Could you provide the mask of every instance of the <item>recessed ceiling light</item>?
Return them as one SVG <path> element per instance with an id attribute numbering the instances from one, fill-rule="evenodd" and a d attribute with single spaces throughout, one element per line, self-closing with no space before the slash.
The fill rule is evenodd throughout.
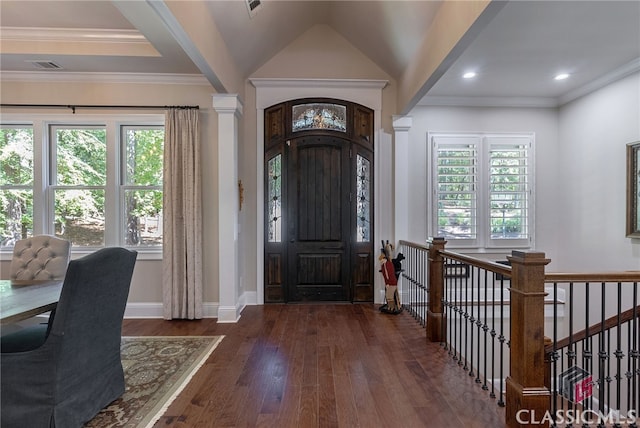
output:
<path id="1" fill-rule="evenodd" d="M 564 80 L 571 76 L 567 73 L 560 73 L 553 78 L 556 80 Z"/>
<path id="2" fill-rule="evenodd" d="M 472 72 L 467 72 L 463 74 L 463 78 L 468 79 L 474 78 L 476 75 L 476 73 L 471 71 Z"/>

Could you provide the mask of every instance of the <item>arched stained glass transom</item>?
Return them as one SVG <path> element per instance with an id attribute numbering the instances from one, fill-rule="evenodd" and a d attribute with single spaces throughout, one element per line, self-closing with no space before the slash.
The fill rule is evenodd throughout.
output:
<path id="1" fill-rule="evenodd" d="M 347 132 L 346 108 L 344 105 L 325 103 L 310 103 L 306 104 L 292 105 L 292 132 L 317 129 L 330 130 Z"/>

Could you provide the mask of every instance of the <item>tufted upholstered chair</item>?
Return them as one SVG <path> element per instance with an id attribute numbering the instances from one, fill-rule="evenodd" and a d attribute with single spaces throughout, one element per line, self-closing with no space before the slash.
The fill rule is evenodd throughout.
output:
<path id="1" fill-rule="evenodd" d="M 30 238 L 17 241 L 14 247 L 10 270 L 11 280 L 39 280 L 64 279 L 70 256 L 71 243 L 69 241 L 48 235 L 37 235 Z"/>

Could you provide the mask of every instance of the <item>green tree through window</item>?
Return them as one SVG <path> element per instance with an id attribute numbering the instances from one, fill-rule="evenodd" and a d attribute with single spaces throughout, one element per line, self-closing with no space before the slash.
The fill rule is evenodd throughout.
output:
<path id="1" fill-rule="evenodd" d="M 1 126 L 0 131 L 0 229 L 1 233 L 0 242 L 1 246 L 13 245 L 16 240 L 26 238 L 32 234 L 33 226 L 33 128 L 26 126 L 20 125 L 16 126 Z"/>
<path id="2" fill-rule="evenodd" d="M 123 133 L 124 171 L 125 241 L 128 246 L 149 245 L 162 244 L 162 210 L 163 200 L 162 187 L 164 130 L 160 127 L 123 127 Z"/>
<path id="3" fill-rule="evenodd" d="M 71 241 L 74 246 L 104 246 L 106 173 L 107 157 L 106 132 L 105 127 L 89 127 L 77 128 L 56 126 L 52 128 L 52 135 L 55 146 L 55 155 L 52 159 L 52 169 L 55 173 L 54 190 L 54 213 L 55 235 Z"/>
<path id="4" fill-rule="evenodd" d="M 5 250 L 10 249 L 16 241 L 40 233 L 53 234 L 71 241 L 74 248 L 90 248 L 114 245 L 141 248 L 155 253 L 162 247 L 163 166 L 164 134 L 162 115 L 141 115 L 139 120 L 132 116 L 107 116 L 102 120 L 74 115 L 67 120 L 56 119 L 57 124 L 49 124 L 47 117 L 19 118 L 0 125 L 0 246 Z"/>

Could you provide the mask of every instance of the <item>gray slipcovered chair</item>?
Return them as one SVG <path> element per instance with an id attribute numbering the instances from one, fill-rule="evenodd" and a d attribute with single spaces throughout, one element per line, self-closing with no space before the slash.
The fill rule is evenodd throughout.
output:
<path id="1" fill-rule="evenodd" d="M 15 280 L 38 280 L 63 279 L 65 275 L 70 256 L 71 243 L 69 241 L 49 235 L 37 235 L 32 237 L 17 241 L 14 246 L 10 270 L 10 279 Z"/>
<path id="2" fill-rule="evenodd" d="M 49 325 L 31 327 L 1 338 L 1 376 L 0 425 L 4 428 L 44 428 L 48 427 L 69 428 L 80 427 L 107 405 L 123 394 L 125 387 L 120 351 L 122 322 L 137 253 L 123 248 L 113 247 L 102 249 L 69 263 L 56 313 L 49 320 Z"/>

